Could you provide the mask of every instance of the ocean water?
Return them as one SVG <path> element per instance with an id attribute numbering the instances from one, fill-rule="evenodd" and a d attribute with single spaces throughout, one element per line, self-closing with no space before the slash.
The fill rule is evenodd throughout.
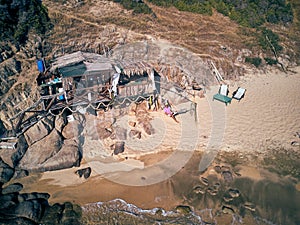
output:
<path id="1" fill-rule="evenodd" d="M 82 224 L 179 224 L 206 224 L 236 225 L 240 224 L 253 225 L 300 225 L 300 193 L 291 182 L 275 182 L 267 180 L 254 181 L 248 178 L 239 178 L 234 180 L 230 187 L 222 188 L 222 183 L 220 189 L 217 194 L 213 195 L 207 193 L 200 193 L 194 188 L 191 192 L 186 195 L 185 204 L 177 206 L 173 210 L 167 211 L 161 208 L 143 209 L 133 204 L 128 203 L 121 199 L 116 199 L 106 202 L 101 202 L 93 203 L 82 206 L 83 211 Z"/>

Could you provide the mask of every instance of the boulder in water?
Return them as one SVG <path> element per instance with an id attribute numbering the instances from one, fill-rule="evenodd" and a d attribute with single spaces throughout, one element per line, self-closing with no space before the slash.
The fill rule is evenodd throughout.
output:
<path id="1" fill-rule="evenodd" d="M 180 205 L 176 207 L 176 212 L 182 214 L 186 214 L 184 215 L 189 214 L 193 211 L 192 210 L 190 206 L 188 206 L 184 205 Z"/>
<path id="2" fill-rule="evenodd" d="M 233 208 L 226 206 L 222 206 L 222 212 L 226 214 L 232 214 L 233 215 L 235 213 Z"/>
<path id="3" fill-rule="evenodd" d="M 240 193 L 241 192 L 237 189 L 231 189 L 233 188 L 229 189 L 229 195 L 233 198 L 235 198 L 239 197 Z"/>
<path id="4" fill-rule="evenodd" d="M 222 176 L 225 182 L 229 183 L 233 181 L 233 177 L 231 172 L 229 171 L 223 171 L 222 174 Z"/>

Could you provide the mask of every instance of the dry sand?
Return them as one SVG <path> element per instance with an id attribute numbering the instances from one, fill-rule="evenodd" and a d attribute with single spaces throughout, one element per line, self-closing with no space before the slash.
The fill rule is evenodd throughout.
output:
<path id="1" fill-rule="evenodd" d="M 196 124 L 194 114 L 189 111 L 191 104 L 187 103 L 176 105 L 177 110 L 187 110 L 187 112 L 178 116 L 179 124 L 163 114 L 161 111 L 152 113 L 155 133 L 152 137 L 145 137 L 141 140 L 128 140 L 127 151 L 119 156 L 111 157 L 108 161 L 104 161 L 94 148 L 88 155 L 97 155 L 93 158 L 86 158 L 81 168 L 89 166 L 93 169 L 90 179 L 79 178 L 75 173 L 78 168 L 43 173 L 40 177 L 25 180 L 25 190 L 47 192 L 51 194 L 50 201 L 54 202 L 73 201 L 80 204 L 121 198 L 140 207 L 163 207 L 167 209 L 179 203 L 183 196 L 174 194 L 172 183 L 177 182 L 179 178 L 188 183 L 190 174 L 185 165 L 192 155 L 193 167 L 198 167 L 200 152 L 196 157 L 192 150 L 208 151 L 210 147 L 230 151 L 234 150 L 243 151 L 265 151 L 271 146 L 284 146 L 292 149 L 290 142 L 296 140 L 300 143 L 300 139 L 293 136 L 296 132 L 300 132 L 300 67 L 293 69 L 298 73 L 287 73 L 277 72 L 255 75 L 247 75 L 237 82 L 228 81 L 230 88 L 230 94 L 239 86 L 247 89 L 245 97 L 239 102 L 233 99 L 231 104 L 226 107 L 222 102 L 212 101 L 212 95 L 218 91 L 218 85 L 206 91 L 206 97 L 193 99 L 197 102 L 197 116 L 198 120 Z M 168 178 L 183 167 L 183 176 Z M 256 170 L 252 173 L 252 179 L 256 172 L 257 179 L 261 179 L 261 175 Z M 122 184 L 127 181 L 129 185 L 124 185 L 113 182 L 120 179 Z M 109 181 L 103 177 L 112 178 L 113 181 Z M 163 182 L 152 184 L 161 179 Z M 125 118 L 121 125 L 129 120 Z M 125 156 L 130 159 L 124 160 Z M 193 161 L 193 157 L 198 159 Z"/>

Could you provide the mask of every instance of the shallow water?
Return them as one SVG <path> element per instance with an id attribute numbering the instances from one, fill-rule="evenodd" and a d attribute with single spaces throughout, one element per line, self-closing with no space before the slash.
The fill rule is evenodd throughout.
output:
<path id="1" fill-rule="evenodd" d="M 287 180 L 282 180 L 280 183 L 267 180 L 263 180 L 255 182 L 247 178 L 241 178 L 235 180 L 234 185 L 243 193 L 242 198 L 247 201 L 251 201 L 256 207 L 257 211 L 252 215 L 261 217 L 274 222 L 275 224 L 279 224 L 300 225 L 300 192 L 296 190 L 295 185 Z"/>
<path id="2" fill-rule="evenodd" d="M 83 206 L 83 222 L 86 224 L 109 224 L 116 220 L 120 224 L 223 224 L 221 225 L 230 224 L 275 224 L 296 225 L 300 225 L 300 192 L 295 189 L 295 185 L 287 180 L 281 183 L 265 180 L 255 181 L 248 178 L 237 178 L 231 183 L 229 188 L 228 184 L 221 183 L 219 191 L 216 195 L 212 195 L 207 192 L 203 194 L 195 192 L 195 188 L 189 191 L 187 189 L 191 189 L 191 185 L 185 190 L 181 190 L 186 200 L 184 206 L 180 206 L 169 211 L 166 211 L 160 208 L 146 209 L 142 209 L 132 204 L 127 203 L 120 199 L 113 200 L 105 203 L 101 202 L 89 204 Z M 224 201 L 224 197 L 229 196 L 228 191 L 237 190 L 238 196 L 229 201 Z M 179 188 L 178 184 L 173 184 L 173 190 Z M 253 211 L 245 207 L 250 205 Z M 209 178 L 210 181 L 214 179 Z"/>
<path id="3" fill-rule="evenodd" d="M 69 201 L 81 204 L 83 209 L 83 215 L 82 219 L 84 224 L 219 224 L 223 225 L 232 224 L 245 224 L 249 225 L 256 224 L 263 225 L 267 224 L 300 225 L 300 193 L 296 188 L 297 178 L 282 176 L 268 171 L 260 166 L 253 166 L 246 156 L 242 159 L 235 153 L 220 154 L 206 172 L 201 173 L 197 170 L 202 153 L 196 152 L 187 164 L 176 174 L 165 181 L 157 184 L 140 187 L 131 187 L 113 183 L 104 179 L 92 178 L 81 184 L 68 187 L 51 186 L 47 182 L 36 177 L 34 183 L 32 179 L 23 182 L 27 191 L 50 192 L 52 202 L 62 202 Z M 165 207 L 163 209 L 154 207 Z M 97 202 L 88 204 L 88 202 Z"/>

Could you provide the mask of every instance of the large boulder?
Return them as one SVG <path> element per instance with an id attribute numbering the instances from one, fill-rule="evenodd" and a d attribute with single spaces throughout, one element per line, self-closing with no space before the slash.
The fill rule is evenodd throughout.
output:
<path id="1" fill-rule="evenodd" d="M 31 193 L 23 193 L 18 195 L 18 202 L 29 201 L 27 200 L 41 199 L 48 200 L 50 196 L 48 193 L 41 193 L 33 192 Z"/>
<path id="2" fill-rule="evenodd" d="M 7 186 L 8 187 L 3 188 L 1 194 L 4 194 L 2 195 L 12 193 L 17 193 L 23 189 L 23 185 L 20 183 L 14 183 Z"/>
<path id="3" fill-rule="evenodd" d="M 40 169 L 42 164 L 43 164 L 49 159 L 58 153 L 61 148 L 62 148 L 63 142 L 61 135 L 58 133 L 56 129 L 54 129 L 51 133 L 40 141 L 36 143 L 29 147 L 27 151 L 20 162 L 18 166 L 23 169 L 30 170 L 38 170 Z"/>
<path id="4" fill-rule="evenodd" d="M 63 224 L 68 225 L 66 224 L 79 225 L 83 223 L 80 223 L 80 219 L 82 212 L 82 210 L 80 206 L 72 204 L 73 203 L 65 202 L 67 203 L 61 204 L 56 203 L 52 206 L 47 206 L 45 210 L 44 216 L 40 222 L 42 224 L 52 224 L 54 225 L 59 224 Z"/>
<path id="5" fill-rule="evenodd" d="M 0 210 L 2 211 L 3 209 L 11 207 L 16 205 L 17 197 L 18 193 L 10 193 L 8 194 L 3 194 L 5 195 L 0 194 Z M 1 215 L 0 213 L 0 217 L 1 219 Z"/>
<path id="6" fill-rule="evenodd" d="M 61 133 L 64 127 L 67 123 L 67 120 L 62 116 L 56 116 L 55 121 L 55 128 L 57 131 Z"/>
<path id="7" fill-rule="evenodd" d="M 82 126 L 80 122 L 76 120 L 73 121 L 68 123 L 67 124 L 63 129 L 62 132 L 63 137 L 66 139 L 71 139 L 73 138 L 77 140 L 82 130 Z"/>
<path id="8" fill-rule="evenodd" d="M 26 218 L 38 224 L 42 217 L 44 209 L 44 205 L 47 205 L 48 203 L 46 200 L 42 199 L 33 199 L 35 200 L 30 200 L 21 202 L 17 202 L 16 204 L 10 207 L 1 210 L 2 215 L 10 215 L 6 217 L 9 218 L 18 218 L 23 217 L 21 218 Z"/>
<path id="9" fill-rule="evenodd" d="M 23 135 L 20 135 L 17 141 L 16 148 L 14 149 L 1 149 L 0 153 L 0 157 L 1 157 L 3 161 L 12 167 L 15 167 L 18 163 L 25 153 L 28 147 L 27 143 Z"/>
<path id="10" fill-rule="evenodd" d="M 65 140 L 63 145 L 59 152 L 58 152 L 46 161 L 46 162 L 39 166 L 39 170 L 41 171 L 45 170 L 46 171 L 63 169 L 70 168 L 74 166 L 78 166 L 80 165 L 81 155 L 79 146 L 78 142 L 72 139 L 68 140 Z"/>
<path id="11" fill-rule="evenodd" d="M 24 134 L 26 140 L 29 146 L 43 139 L 44 138 L 53 130 L 54 126 L 54 117 L 53 119 L 52 115 L 41 120 L 33 126 L 28 129 Z"/>
<path id="12" fill-rule="evenodd" d="M 28 145 L 25 137 L 23 136 L 25 135 L 20 135 L 18 139 L 16 151 L 11 155 L 12 166 L 15 167 L 19 162 L 22 158 L 26 152 L 28 148 Z"/>
<path id="13" fill-rule="evenodd" d="M 11 167 L 2 160 L 2 158 L 0 158 L 0 187 L 5 183 L 7 182 L 13 177 L 14 173 L 14 168 Z"/>
<path id="14" fill-rule="evenodd" d="M 1 119 L 0 120 L 0 135 L 6 132 L 6 129 Z"/>

